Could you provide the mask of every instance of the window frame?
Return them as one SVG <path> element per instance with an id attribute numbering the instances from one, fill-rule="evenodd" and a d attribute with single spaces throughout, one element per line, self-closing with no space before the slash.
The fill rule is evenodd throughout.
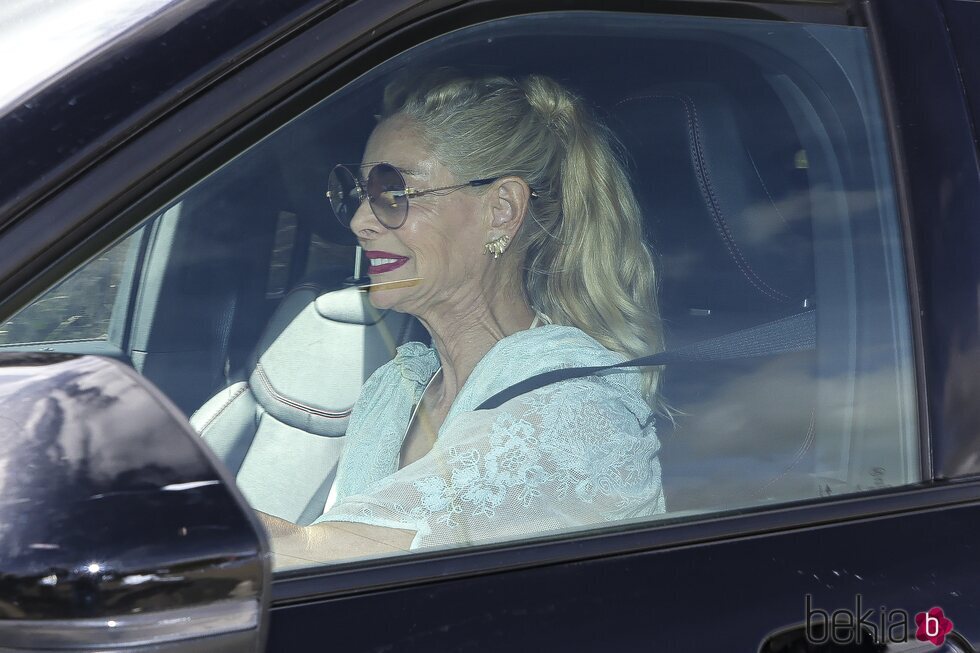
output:
<path id="1" fill-rule="evenodd" d="M 129 239 L 133 239 L 123 261 L 119 285 L 108 315 L 107 333 L 105 338 L 72 338 L 15 342 L 0 344 L 0 351 L 26 351 L 80 353 L 106 356 L 129 362 L 127 351 L 134 306 L 138 292 L 137 284 L 142 276 L 148 242 L 155 218 L 149 217 L 143 224 L 102 250 L 100 254 L 119 246 Z M 95 259 L 89 259 L 71 272 L 85 274 L 88 265 Z M 28 308 L 36 301 L 55 289 L 56 284 L 23 306 Z M 58 281 L 67 280 L 67 276 Z"/>
<path id="2" fill-rule="evenodd" d="M 364 0 L 347 6 L 254 59 L 153 124 L 0 235 L 0 244 L 37 251 L 44 245 L 55 245 L 22 275 L 12 275 L 8 266 L 0 267 L 0 318 L 11 313 L 37 292 L 137 224 L 169 198 L 175 197 L 226 161 L 336 89 L 400 51 L 449 30 L 489 19 L 533 13 L 510 2 L 465 4 L 455 8 L 442 1 L 423 6 L 407 0 L 395 3 Z M 338 564 L 277 573 L 272 585 L 273 601 L 280 604 L 440 579 L 698 544 L 968 503 L 980 498 L 980 479 L 942 486 L 934 484 L 933 466 L 924 464 L 921 484 L 851 495 L 656 521 L 538 541 L 531 540 Z M 920 278 L 915 263 L 915 244 L 900 134 L 893 128 L 888 135 L 901 214 L 915 356 L 915 383 L 919 395 L 920 443 L 926 462 L 931 444 L 919 304 Z M 775 18 L 846 25 L 853 18 L 841 7 L 805 3 L 744 5 L 668 2 L 643 4 L 643 12 L 756 17 L 763 6 Z M 872 48 L 887 123 L 894 123 L 895 98 L 874 23 L 870 24 Z M 627 2 L 601 7 L 602 11 L 640 10 L 641 4 Z M 571 8 L 562 2 L 541 2 L 532 12 Z M 31 224 L 48 224 L 46 234 Z"/>

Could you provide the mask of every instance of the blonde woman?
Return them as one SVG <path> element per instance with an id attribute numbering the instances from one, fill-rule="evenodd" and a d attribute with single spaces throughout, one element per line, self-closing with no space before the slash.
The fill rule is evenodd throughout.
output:
<path id="1" fill-rule="evenodd" d="M 443 73 L 410 87 L 387 89 L 385 114 L 368 141 L 361 166 L 338 166 L 330 176 L 330 200 L 337 217 L 352 229 L 370 260 L 371 304 L 416 315 L 432 337 L 432 347 L 409 342 L 367 381 L 352 414 L 344 453 L 324 515 L 305 528 L 262 514 L 279 555 L 317 561 L 536 534 L 656 514 L 665 510 L 653 417 L 657 372 L 632 370 L 564 381 L 522 395 L 493 410 L 474 410 L 488 397 L 536 373 L 567 367 L 610 364 L 662 349 L 651 257 L 644 245 L 638 206 L 607 130 L 591 116 L 578 98 L 550 78 L 461 77 Z"/>

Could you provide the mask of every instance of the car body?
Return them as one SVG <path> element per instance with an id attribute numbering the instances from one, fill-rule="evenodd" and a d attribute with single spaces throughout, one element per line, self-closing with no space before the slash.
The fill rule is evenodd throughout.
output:
<path id="1" fill-rule="evenodd" d="M 948 651 L 980 647 L 980 571 L 974 542 L 980 513 L 980 417 L 976 402 L 980 372 L 980 165 L 980 50 L 972 37 L 980 27 L 980 3 L 964 0 L 869 0 L 865 2 L 753 2 L 543 3 L 278 0 L 186 0 L 159 7 L 62 71 L 45 78 L 2 109 L 0 135 L 5 162 L 0 186 L 0 322 L 7 319 L 149 215 L 330 93 L 412 47 L 464 27 L 525 14 L 598 10 L 621 16 L 643 15 L 846 26 L 866 34 L 878 86 L 895 197 L 908 316 L 918 461 L 915 482 L 854 493 L 672 517 L 637 526 L 465 549 L 272 573 L 268 540 L 228 472 L 191 429 L 185 417 L 214 379 L 182 377 L 163 393 L 131 370 L 134 351 L 99 342 L 61 341 L 8 348 L 0 356 L 0 466 L 0 648 L 77 650 L 113 643 L 128 650 L 481 650 L 806 650 L 811 610 L 871 608 L 875 625 L 940 606 L 954 624 Z M 283 295 L 276 290 L 259 312 L 266 320 Z M 167 617 L 187 626 L 160 629 Z"/>

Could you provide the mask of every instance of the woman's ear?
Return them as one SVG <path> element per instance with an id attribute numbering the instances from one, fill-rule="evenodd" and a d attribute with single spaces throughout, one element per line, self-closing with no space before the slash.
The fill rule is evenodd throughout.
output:
<path id="1" fill-rule="evenodd" d="M 493 228 L 512 237 L 517 232 L 521 225 L 528 209 L 528 202 L 530 198 L 530 189 L 525 181 L 518 177 L 504 177 L 497 181 L 492 188 L 490 196 L 490 205 Z"/>

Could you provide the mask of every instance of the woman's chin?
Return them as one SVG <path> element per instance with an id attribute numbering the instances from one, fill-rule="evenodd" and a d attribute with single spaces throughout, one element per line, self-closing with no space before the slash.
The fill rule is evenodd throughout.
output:
<path id="1" fill-rule="evenodd" d="M 388 287 L 382 286 L 368 288 L 368 298 L 372 306 L 380 310 L 398 310 L 397 304 L 403 299 L 407 288 L 397 287 Z"/>
<path id="2" fill-rule="evenodd" d="M 368 290 L 369 301 L 375 308 L 383 310 L 391 309 L 402 312 L 406 312 L 402 306 L 406 300 L 417 292 L 417 288 L 422 280 L 410 273 L 402 273 L 400 269 L 398 274 L 386 273 L 370 275 L 370 286 Z"/>
<path id="3" fill-rule="evenodd" d="M 378 289 L 370 288 L 368 291 L 368 299 L 372 306 L 378 309 L 385 310 L 392 308 L 389 302 L 390 291 L 388 292 Z"/>

